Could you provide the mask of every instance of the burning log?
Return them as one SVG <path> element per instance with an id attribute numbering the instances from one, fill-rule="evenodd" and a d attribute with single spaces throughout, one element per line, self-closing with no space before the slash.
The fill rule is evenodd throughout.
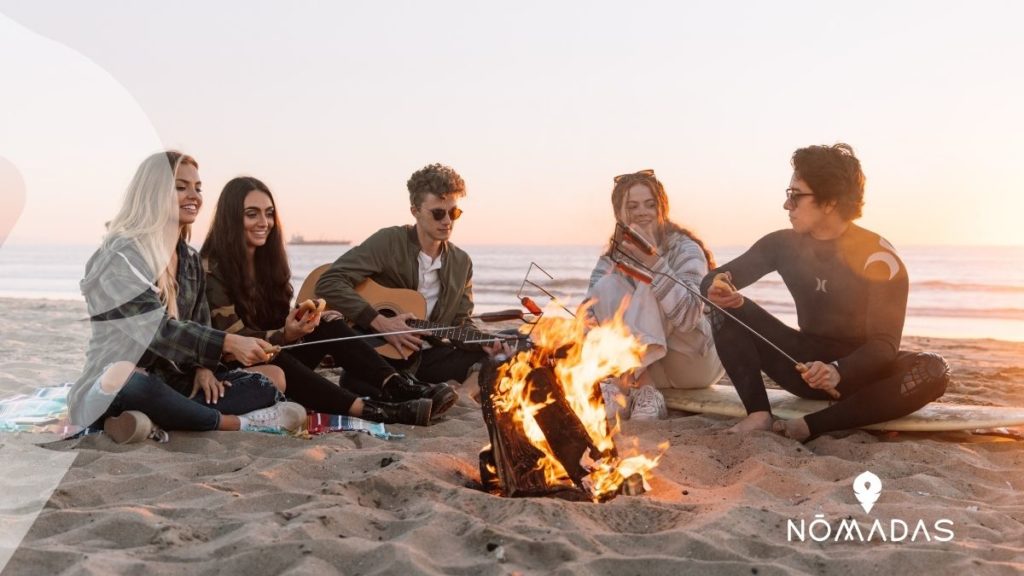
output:
<path id="1" fill-rule="evenodd" d="M 594 461 L 610 454 L 604 454 L 595 446 L 582 422 L 569 405 L 552 369 L 547 367 L 534 369 L 527 377 L 527 381 L 530 401 L 543 406 L 534 416 L 557 460 L 565 469 L 573 483 L 579 488 L 584 489 L 583 479 L 591 472 L 582 466 L 581 461 L 585 453 Z"/>
<path id="2" fill-rule="evenodd" d="M 480 374 L 481 405 L 491 444 L 480 452 L 481 483 L 486 490 L 508 496 L 556 496 L 569 499 L 600 501 L 612 498 L 619 493 L 635 494 L 642 491 L 647 473 L 656 466 L 660 456 L 649 458 L 630 448 L 628 457 L 621 457 L 612 438 L 618 428 L 609 426 L 598 382 L 607 376 L 620 374 L 639 366 L 643 348 L 628 331 L 618 314 L 614 323 L 596 327 L 585 326 L 580 320 L 553 319 L 533 332 L 534 347 L 501 364 L 486 362 Z"/>
<path id="3" fill-rule="evenodd" d="M 481 453 L 481 470 L 493 465 L 498 487 L 507 496 L 532 496 L 545 495 L 551 492 L 546 482 L 544 472 L 535 465 L 545 454 L 532 445 L 527 438 L 521 421 L 516 419 L 513 414 L 495 409 L 494 400 L 496 396 L 494 388 L 497 383 L 497 364 L 486 362 L 483 367 L 479 376 L 484 420 L 487 426 L 491 442 L 490 450 Z M 488 488 L 488 482 L 482 477 L 482 484 Z M 492 477 L 490 485 L 496 485 Z"/>
<path id="4" fill-rule="evenodd" d="M 497 410 L 493 402 L 499 364 L 487 363 L 481 371 L 480 378 L 483 414 L 492 444 L 480 452 L 481 483 L 485 490 L 501 493 L 509 497 L 552 496 L 579 501 L 592 500 L 594 496 L 585 480 L 591 471 L 582 464 L 584 458 L 594 461 L 615 456 L 614 448 L 602 452 L 593 442 L 586 428 L 567 401 L 553 371 L 548 367 L 534 369 L 527 377 L 529 401 L 541 406 L 533 418 L 542 431 L 556 460 L 563 466 L 573 485 L 552 484 L 538 463 L 546 454 L 530 444 L 521 421 L 510 413 Z"/>

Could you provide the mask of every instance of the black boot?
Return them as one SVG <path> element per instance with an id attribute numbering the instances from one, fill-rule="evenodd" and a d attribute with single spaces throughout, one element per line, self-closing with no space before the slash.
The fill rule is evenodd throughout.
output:
<path id="1" fill-rule="evenodd" d="M 421 398 L 398 403 L 381 402 L 368 399 L 363 399 L 363 409 L 360 417 L 367 420 L 390 424 L 396 423 L 423 426 L 428 425 L 431 419 L 432 403 L 429 399 Z"/>
<path id="2" fill-rule="evenodd" d="M 436 417 L 446 411 L 454 405 L 458 399 L 458 393 L 446 383 L 433 384 L 420 381 L 413 376 L 401 373 L 396 373 L 385 382 L 382 388 L 382 399 L 393 402 L 402 401 L 418 398 L 428 398 L 433 402 L 432 417 Z"/>

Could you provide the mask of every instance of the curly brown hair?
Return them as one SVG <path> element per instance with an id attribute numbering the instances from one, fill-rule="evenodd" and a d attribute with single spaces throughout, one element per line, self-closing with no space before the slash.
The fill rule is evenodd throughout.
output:
<path id="1" fill-rule="evenodd" d="M 792 154 L 791 162 L 797 177 L 807 183 L 814 195 L 814 200 L 820 205 L 834 204 L 844 220 L 851 221 L 861 216 L 864 203 L 865 176 L 851 146 L 844 143 L 838 143 L 832 146 L 818 145 L 798 149 Z"/>
<path id="2" fill-rule="evenodd" d="M 459 174 L 451 167 L 437 163 L 426 166 L 412 174 L 407 183 L 411 205 L 418 209 L 422 204 L 427 194 L 432 194 L 440 198 L 451 196 L 458 198 L 466 195 L 465 183 Z"/>

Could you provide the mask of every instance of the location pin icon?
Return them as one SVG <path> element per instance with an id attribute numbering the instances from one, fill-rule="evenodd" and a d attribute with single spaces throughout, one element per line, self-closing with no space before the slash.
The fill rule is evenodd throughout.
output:
<path id="1" fill-rule="evenodd" d="M 0 246 L 2 246 L 21 214 L 25 201 L 25 185 L 21 174 L 13 164 L 0 154 Z"/>
<path id="2" fill-rule="evenodd" d="M 866 513 L 870 513 L 874 504 L 878 499 L 881 493 L 882 483 L 878 476 L 869 471 L 865 471 L 855 478 L 853 484 L 854 494 Z"/>

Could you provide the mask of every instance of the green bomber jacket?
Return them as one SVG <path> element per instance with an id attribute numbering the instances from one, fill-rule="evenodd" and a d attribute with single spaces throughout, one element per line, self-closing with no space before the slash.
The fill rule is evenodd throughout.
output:
<path id="1" fill-rule="evenodd" d="M 384 287 L 417 290 L 419 277 L 418 256 L 421 250 L 414 225 L 384 227 L 339 257 L 317 282 L 315 290 L 316 295 L 326 300 L 330 308 L 340 311 L 349 319 L 364 328 L 370 328 L 370 323 L 378 314 L 354 289 L 368 277 Z M 439 273 L 441 287 L 437 302 L 428 320 L 447 325 L 460 325 L 466 323 L 473 312 L 472 261 L 467 253 L 450 242 L 445 242 L 442 247 L 443 263 Z"/>

